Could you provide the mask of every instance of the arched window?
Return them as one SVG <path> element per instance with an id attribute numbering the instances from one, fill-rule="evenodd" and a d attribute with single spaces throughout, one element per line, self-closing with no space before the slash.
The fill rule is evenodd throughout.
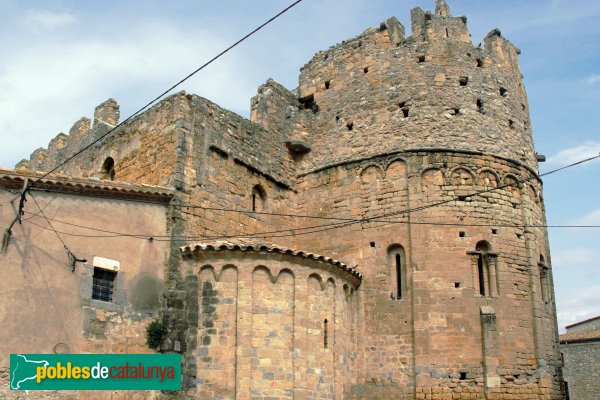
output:
<path id="1" fill-rule="evenodd" d="M 548 282 L 549 278 L 548 277 L 548 267 L 545 262 L 543 255 L 540 255 L 540 260 L 538 264 L 539 269 L 540 281 L 540 288 L 542 300 L 545 304 L 548 304 L 550 300 L 550 290 Z"/>
<path id="2" fill-rule="evenodd" d="M 252 192 L 252 211 L 259 212 L 264 210 L 266 205 L 266 193 L 261 185 L 254 185 Z"/>
<path id="3" fill-rule="evenodd" d="M 101 174 L 101 178 L 104 179 L 114 180 L 115 174 L 115 167 L 114 169 L 115 164 L 113 158 L 111 157 L 107 157 L 109 158 L 106 158 L 102 166 Z"/>
<path id="4" fill-rule="evenodd" d="M 497 297 L 498 291 L 497 254 L 493 252 L 490 244 L 486 241 L 481 241 L 477 243 L 475 251 L 467 252 L 471 257 L 473 272 L 473 279 L 475 292 L 482 297 Z"/>
<path id="5" fill-rule="evenodd" d="M 400 300 L 406 297 L 407 293 L 407 279 L 406 268 L 405 253 L 403 247 L 399 245 L 393 245 L 388 248 L 388 261 L 391 291 L 390 297 L 394 299 Z"/>

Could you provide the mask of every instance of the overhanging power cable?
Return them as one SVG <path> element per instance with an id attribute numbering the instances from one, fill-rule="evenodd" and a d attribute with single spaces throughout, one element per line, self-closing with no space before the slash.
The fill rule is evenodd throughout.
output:
<path id="1" fill-rule="evenodd" d="M 146 234 L 118 232 L 101 229 L 45 217 L 47 219 L 61 224 L 103 233 L 103 235 L 89 235 L 64 232 L 59 233 L 77 237 L 100 238 L 128 237 L 146 240 L 152 239 L 158 241 L 183 240 L 193 240 L 197 239 L 208 240 L 214 240 L 252 238 L 268 238 L 298 236 L 326 231 L 358 223 L 371 222 L 382 222 L 396 224 L 408 224 L 408 221 L 400 221 L 392 219 L 380 220 L 384 218 L 397 217 L 401 214 L 406 214 L 434 207 L 457 200 L 463 197 L 471 197 L 523 183 L 536 178 L 537 175 L 508 184 L 472 193 L 467 196 L 459 196 L 440 202 L 368 218 L 355 218 L 329 217 L 295 214 L 260 212 L 247 210 L 239 210 L 215 207 L 184 205 L 176 207 L 248 214 L 253 214 L 295 218 L 303 218 L 341 221 L 335 224 L 330 223 L 305 227 L 291 228 L 244 234 L 184 236 L 152 235 Z M 419 225 L 473 227 L 542 228 L 600 228 L 600 225 L 558 225 L 494 223 L 484 224 L 411 221 L 410 224 Z M 544 173 L 538 176 L 546 176 L 600 157 L 599 155 Z M 182 209 L 182 213 L 195 217 L 204 217 L 202 216 Z M 39 226 L 43 227 L 31 221 L 27 221 Z M 28 220 L 37 215 L 33 214 Z"/>
<path id="2" fill-rule="evenodd" d="M 301 2 L 303 0 L 297 0 L 247 34 L 225 49 L 205 63 L 174 84 L 131 115 L 104 134 L 99 137 L 57 165 L 28 185 L 28 190 L 35 186 L 38 182 L 57 170 L 72 160 L 97 143 L 101 141 L 122 126 L 144 111 L 173 90 L 218 59 L 243 42 L 266 26 Z"/>

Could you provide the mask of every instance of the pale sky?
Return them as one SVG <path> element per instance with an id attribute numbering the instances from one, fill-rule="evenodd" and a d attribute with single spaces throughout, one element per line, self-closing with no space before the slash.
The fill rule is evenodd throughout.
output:
<path id="1" fill-rule="evenodd" d="M 153 0 L 82 2 L 73 0 L 35 1 L 0 0 L 0 131 L 2 135 L 0 166 L 11 167 L 39 147 L 47 147 L 49 141 L 60 132 L 65 132 L 82 116 L 92 117 L 95 106 L 112 96 L 119 102 L 123 119 L 226 47 L 292 2 L 280 0 L 233 1 L 163 1 Z M 539 167 L 542 172 L 598 154 L 600 149 L 600 3 L 596 0 L 449 0 L 453 15 L 466 15 L 474 43 L 478 44 L 489 31 L 496 27 L 521 50 L 520 64 L 529 98 L 535 144 L 538 152 L 549 159 Z M 392 16 L 396 16 L 410 33 L 409 10 L 416 6 L 433 11 L 434 0 L 305 0 L 291 11 L 179 88 L 204 97 L 243 116 L 248 116 L 250 99 L 258 87 L 270 77 L 292 90 L 297 86 L 299 70 L 317 52 L 356 35 Z M 559 327 L 600 314 L 600 229 L 568 229 L 551 228 L 549 232 L 559 321 Z M 544 197 L 549 225 L 600 224 L 599 182 L 600 162 L 596 161 L 546 177 L 544 181 Z"/>

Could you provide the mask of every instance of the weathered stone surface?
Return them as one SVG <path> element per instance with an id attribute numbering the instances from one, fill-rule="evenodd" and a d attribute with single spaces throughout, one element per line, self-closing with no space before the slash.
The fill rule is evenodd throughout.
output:
<path id="1" fill-rule="evenodd" d="M 417 8 L 411 11 L 412 36 L 407 37 L 395 17 L 317 55 L 301 69 L 298 89 L 289 90 L 269 79 L 252 99 L 250 122 L 195 95 L 180 93 L 170 96 L 61 169 L 65 175 L 101 176 L 107 158 L 114 159 L 114 180 L 174 187 L 177 195 L 170 212 L 170 233 L 176 232 L 160 306 L 170 335 L 162 350 L 184 353 L 184 385 L 188 396 L 204 398 L 497 399 L 561 399 L 552 279 L 542 193 L 530 127 L 527 100 L 518 65 L 519 50 L 495 31 L 485 38 L 483 49 L 472 44 L 465 17 L 453 17 L 445 1 L 438 0 L 434 14 Z M 341 260 L 363 274 L 362 283 L 354 288 L 329 269 L 311 276 L 309 264 L 236 251 L 219 260 L 181 260 L 173 251 L 187 244 L 187 237 L 209 242 L 225 239 L 243 243 L 276 243 Z M 67 136 L 63 157 L 102 134 L 107 125 L 98 123 L 78 137 L 85 120 Z M 49 169 L 59 151 L 39 149 L 30 157 L 29 168 Z M 108 125 L 119 119 L 114 103 L 99 108 Z M 286 143 L 305 143 L 310 153 L 289 152 Z M 301 215 L 330 218 L 317 221 Z"/>

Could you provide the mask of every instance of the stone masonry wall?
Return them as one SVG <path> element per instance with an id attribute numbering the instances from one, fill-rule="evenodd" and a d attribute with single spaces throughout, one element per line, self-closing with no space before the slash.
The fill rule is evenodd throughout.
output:
<path id="1" fill-rule="evenodd" d="M 171 333 L 163 349 L 184 354 L 184 388 L 190 397 L 239 398 L 297 398 L 502 399 L 560 399 L 558 341 L 550 259 L 542 193 L 530 128 L 527 100 L 518 65 L 519 50 L 493 29 L 480 46 L 472 45 L 465 17 L 452 17 L 444 0 L 437 0 L 434 14 L 415 8 L 411 14 L 412 37 L 395 18 L 316 55 L 301 71 L 298 89 L 291 91 L 269 79 L 252 100 L 250 122 L 198 96 L 179 93 L 167 98 L 67 165 L 61 172 L 77 176 L 110 177 L 104 167 L 110 156 L 114 162 L 114 179 L 176 188 L 169 215 L 172 251 L 193 241 L 267 242 L 327 255 L 359 268 L 365 279 L 351 296 L 332 272 L 311 276 L 311 266 L 275 261 L 263 262 L 246 253 L 229 254 L 223 260 L 183 260 L 172 253 L 161 311 Z M 45 170 L 115 125 L 119 120 L 117 103 L 110 100 L 97 107 L 93 124 L 86 118 L 77 122 L 68 135 L 59 134 L 47 149 L 37 150 L 19 166 Z M 325 319 L 332 330 L 332 347 L 324 348 Z M 282 214 L 310 215 L 341 220 L 319 220 Z M 491 190 L 479 196 L 468 196 L 481 190 Z"/>
<path id="2" fill-rule="evenodd" d="M 348 263 L 357 263 L 365 279 L 361 289 L 365 310 L 363 384 L 353 388 L 353 397 L 360 398 L 395 396 L 411 399 L 417 392 L 430 399 L 447 392 L 466 398 L 483 394 L 484 388 L 489 398 L 502 398 L 507 392 L 553 399 L 558 395 L 558 362 L 552 298 L 542 302 L 539 260 L 548 255 L 544 228 L 523 228 L 518 225 L 544 225 L 543 208 L 539 195 L 541 188 L 538 179 L 459 201 L 455 198 L 532 177 L 530 169 L 508 161 L 479 154 L 447 152 L 405 152 L 348 163 L 303 176 L 298 184 L 302 194 L 298 201 L 300 213 L 309 213 L 318 202 L 322 216 L 365 218 L 383 215 L 391 215 L 378 223 L 366 221 L 331 229 L 324 235 L 307 235 L 298 238 L 297 246 L 325 252 Z M 487 241 L 497 256 L 490 271 L 487 296 L 480 296 L 476 262 L 470 254 L 480 241 Z M 398 247 L 403 248 L 405 292 L 401 300 L 390 298 L 397 293 L 394 267 L 388 256 L 390 251 Z M 437 207 L 407 213 L 403 210 L 442 202 Z M 487 307 L 491 307 L 493 318 L 487 321 Z M 314 221 L 306 220 L 299 228 L 310 226 Z M 484 331 L 489 339 L 481 343 Z"/>
<path id="3" fill-rule="evenodd" d="M 368 156 L 401 149 L 436 148 L 475 150 L 511 158 L 537 169 L 531 134 L 527 101 L 517 61 L 518 50 L 495 29 L 484 39 L 484 48 L 476 47 L 471 43 L 465 17 L 452 17 L 438 8 L 434 16 L 416 8 L 412 14 L 413 36 L 404 38 L 404 29 L 395 18 L 384 21 L 379 28 L 370 28 L 360 35 L 319 53 L 301 69 L 299 93 L 301 99 L 311 99 L 315 104 L 311 110 L 304 110 L 299 117 L 313 150 L 302 162 L 301 169 L 309 170 L 360 156 Z"/>
<path id="4" fill-rule="evenodd" d="M 249 252 L 244 259 L 236 252 L 225 251 L 217 253 L 204 252 L 194 253 L 194 258 L 184 264 L 184 273 L 199 277 L 197 296 L 199 307 L 197 331 L 197 349 L 191 349 L 196 353 L 197 387 L 188 394 L 204 398 L 271 399 L 290 399 L 294 398 L 319 399 L 341 398 L 357 380 L 353 372 L 357 364 L 357 316 L 355 284 L 344 280 L 327 263 L 304 260 L 301 256 L 289 257 Z"/>
<path id="5" fill-rule="evenodd" d="M 600 392 L 600 373 L 597 366 L 600 365 L 600 341 L 592 342 L 561 344 L 561 350 L 564 356 L 565 368 L 563 369 L 564 373 L 564 380 L 568 384 L 570 400 L 590 400 L 597 399 Z"/>

